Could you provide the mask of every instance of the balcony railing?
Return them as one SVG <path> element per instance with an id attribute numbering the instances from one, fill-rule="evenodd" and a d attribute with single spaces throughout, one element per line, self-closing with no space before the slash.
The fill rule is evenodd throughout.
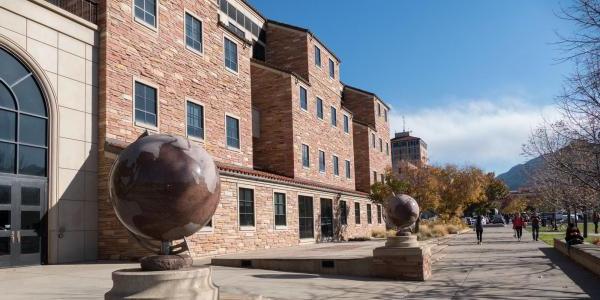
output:
<path id="1" fill-rule="evenodd" d="M 46 1 L 59 7 L 86 20 L 95 24 L 97 23 L 97 0 L 46 0 Z"/>

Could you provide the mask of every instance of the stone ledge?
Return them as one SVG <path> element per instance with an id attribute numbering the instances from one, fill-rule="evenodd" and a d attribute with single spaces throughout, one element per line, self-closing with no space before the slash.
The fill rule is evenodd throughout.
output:
<path id="1" fill-rule="evenodd" d="M 586 244 L 574 245 L 568 248 L 566 244 L 562 239 L 554 238 L 554 248 L 577 263 L 594 273 L 600 276 L 600 247 L 592 244 Z"/>

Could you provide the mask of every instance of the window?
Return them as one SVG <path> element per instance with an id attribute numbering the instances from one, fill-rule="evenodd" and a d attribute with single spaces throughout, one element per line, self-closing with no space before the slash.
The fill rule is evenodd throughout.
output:
<path id="1" fill-rule="evenodd" d="M 188 13 L 185 13 L 185 28 L 186 42 L 186 46 L 199 52 L 202 52 L 202 23 L 197 19 Z"/>
<path id="2" fill-rule="evenodd" d="M 379 148 L 380 152 L 383 152 L 383 145 L 382 140 L 383 139 L 379 138 Z"/>
<path id="3" fill-rule="evenodd" d="M 156 89 L 154 88 L 136 81 L 135 84 L 135 118 L 136 122 L 140 122 L 148 125 L 157 126 L 157 96 Z"/>
<path id="4" fill-rule="evenodd" d="M 373 171 L 373 183 L 376 183 L 378 180 L 377 176 L 377 172 L 375 171 Z"/>
<path id="5" fill-rule="evenodd" d="M 156 27 L 156 0 L 135 0 L 134 5 L 135 19 L 143 22 L 153 27 Z"/>
<path id="6" fill-rule="evenodd" d="M 330 59 L 329 60 L 329 74 L 330 78 L 335 78 L 335 66 L 334 62 Z"/>
<path id="7" fill-rule="evenodd" d="M 344 131 L 345 133 L 349 133 L 349 117 L 346 115 L 344 115 L 343 121 L 343 125 Z"/>
<path id="8" fill-rule="evenodd" d="M 337 111 L 335 107 L 331 106 L 331 125 L 333 126 L 337 126 Z"/>
<path id="9" fill-rule="evenodd" d="M 384 174 L 380 174 L 380 180 L 383 184 L 385 181 Z"/>
<path id="10" fill-rule="evenodd" d="M 345 172 L 346 178 L 350 179 L 351 177 L 351 164 L 349 160 L 346 160 L 345 163 Z"/>
<path id="11" fill-rule="evenodd" d="M 275 224 L 277 226 L 286 226 L 286 195 L 283 193 L 276 193 L 274 194 Z"/>
<path id="12" fill-rule="evenodd" d="M 321 99 L 317 97 L 317 117 L 322 120 L 323 118 L 323 103 L 322 99 Z"/>
<path id="13" fill-rule="evenodd" d="M 371 133 L 372 141 L 372 147 L 375 148 L 376 148 L 376 141 L 375 134 L 373 133 Z"/>
<path id="14" fill-rule="evenodd" d="M 384 119 L 386 123 L 388 120 L 388 112 L 385 108 L 384 111 Z"/>
<path id="15" fill-rule="evenodd" d="M 381 108 L 380 103 L 377 103 L 377 106 L 378 116 L 381 116 Z"/>
<path id="16" fill-rule="evenodd" d="M 239 218 L 240 226 L 254 226 L 254 190 L 246 188 L 239 188 Z"/>
<path id="17" fill-rule="evenodd" d="M 47 115 L 45 100 L 35 77 L 20 61 L 0 47 L 0 87 L 0 173 L 22 174 L 36 176 L 46 177 L 48 144 Z M 5 185 L 0 187 L 0 204 L 9 202 Z M 6 211 L 0 211 L 0 231 L 6 223 L 2 222 L 2 213 L 7 213 L 6 217 L 10 217 L 10 210 Z M 25 201 L 27 192 L 22 190 L 23 201 Z M 10 195 L 10 187 L 8 187 L 8 195 Z"/>
<path id="18" fill-rule="evenodd" d="M 389 155 L 389 144 L 390 143 L 386 142 L 386 155 Z"/>
<path id="19" fill-rule="evenodd" d="M 315 64 L 319 67 L 321 67 L 321 50 L 316 45 L 315 48 Z"/>
<path id="20" fill-rule="evenodd" d="M 367 222 L 368 224 L 372 224 L 372 213 L 371 204 L 367 204 Z"/>
<path id="21" fill-rule="evenodd" d="M 347 206 L 346 201 L 342 201 L 344 200 L 340 201 L 340 224 L 343 225 L 347 225 L 347 214 L 348 216 L 347 208 L 348 210 Z"/>
<path id="22" fill-rule="evenodd" d="M 308 109 L 307 107 L 308 103 L 307 96 L 307 91 L 304 87 L 300 86 L 300 105 L 301 109 L 302 109 L 306 111 Z"/>
<path id="23" fill-rule="evenodd" d="M 360 212 L 360 203 L 356 202 L 354 203 L 355 223 L 355 224 L 359 224 L 361 223 Z"/>
<path id="24" fill-rule="evenodd" d="M 333 171 L 335 176 L 339 176 L 339 161 L 338 157 L 334 155 L 333 157 L 332 155 L 333 167 Z"/>
<path id="25" fill-rule="evenodd" d="M 310 166 L 309 147 L 308 145 L 302 144 L 302 161 L 303 167 L 309 168 L 308 167 Z"/>
<path id="26" fill-rule="evenodd" d="M 226 68 L 236 72 L 238 71 L 238 65 L 237 48 L 237 44 L 225 37 L 224 42 L 224 48 L 225 64 Z"/>
<path id="27" fill-rule="evenodd" d="M 377 220 L 380 225 L 382 222 L 382 214 L 381 205 L 377 205 Z"/>
<path id="28" fill-rule="evenodd" d="M 230 116 L 226 116 L 226 126 L 227 142 L 227 146 L 232 148 L 239 149 L 240 149 L 239 126 L 239 120 L 235 118 Z"/>
<path id="29" fill-rule="evenodd" d="M 261 28 L 254 22 L 240 11 L 238 10 L 226 0 L 219 0 L 219 6 L 220 10 L 229 16 L 233 21 L 237 23 L 242 27 L 243 27 L 250 32 L 261 41 L 265 41 L 264 37 L 265 33 L 263 29 Z"/>
<path id="30" fill-rule="evenodd" d="M 323 151 L 319 150 L 319 171 L 321 172 L 325 172 L 326 167 L 325 164 L 325 153 Z"/>
<path id="31" fill-rule="evenodd" d="M 204 139 L 204 110 L 203 106 L 197 104 L 189 101 L 187 101 L 187 133 L 189 137 L 193 137 L 197 138 Z"/>

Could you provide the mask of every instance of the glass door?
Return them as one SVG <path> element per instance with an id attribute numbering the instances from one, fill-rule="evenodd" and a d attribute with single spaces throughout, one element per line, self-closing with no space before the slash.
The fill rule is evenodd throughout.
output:
<path id="1" fill-rule="evenodd" d="M 313 198 L 306 196 L 298 196 L 299 208 L 299 231 L 300 239 L 314 238 L 314 228 L 313 205 Z"/>
<path id="2" fill-rule="evenodd" d="M 333 214 L 332 199 L 320 199 L 321 205 L 321 219 L 320 217 L 321 225 L 321 239 L 324 241 L 331 241 L 333 238 Z"/>
<path id="3" fill-rule="evenodd" d="M 45 242 L 44 238 L 47 230 L 44 218 L 46 207 L 45 203 L 46 195 L 46 180 L 12 177 L 0 177 L 0 266 L 15 266 L 41 264 L 42 246 Z"/>
<path id="4" fill-rule="evenodd" d="M 11 255 L 13 252 L 12 246 L 13 248 L 14 233 L 12 229 L 13 212 L 12 205 L 12 187 L 10 181 L 4 180 L 0 177 L 0 267 L 4 267 L 11 266 Z"/>

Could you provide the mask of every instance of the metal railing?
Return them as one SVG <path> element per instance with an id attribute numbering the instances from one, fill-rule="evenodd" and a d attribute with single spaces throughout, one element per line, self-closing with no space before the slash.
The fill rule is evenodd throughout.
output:
<path id="1" fill-rule="evenodd" d="M 97 23 L 97 0 L 45 0 L 48 2 L 61 8 L 86 20 L 95 24 Z"/>

